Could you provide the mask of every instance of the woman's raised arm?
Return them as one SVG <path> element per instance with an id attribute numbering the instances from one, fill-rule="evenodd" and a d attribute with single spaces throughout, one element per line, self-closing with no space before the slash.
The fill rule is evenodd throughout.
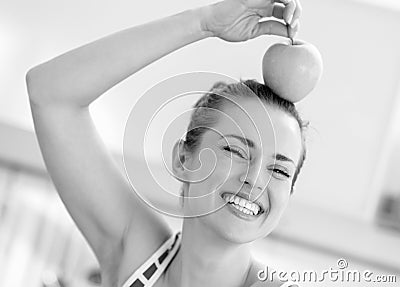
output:
<path id="1" fill-rule="evenodd" d="M 199 10 L 189 10 L 182 13 L 121 31 L 63 54 L 30 70 L 27 75 L 27 80 L 30 99 L 33 104 L 42 105 L 48 104 L 65 105 L 80 107 L 87 106 L 106 91 L 129 76 L 156 60 L 179 48 L 206 37 L 211 34 L 201 31 Z"/>
<path id="2" fill-rule="evenodd" d="M 294 37 L 298 27 L 297 25 L 301 10 L 299 3 L 294 0 L 226 0 L 212 5 L 190 10 L 156 21 L 121 31 L 71 51 L 35 67 L 28 72 L 27 77 L 30 98 L 33 103 L 42 104 L 52 103 L 73 105 L 83 107 L 88 105 L 107 90 L 134 73 L 158 59 L 178 49 L 191 43 L 210 36 L 216 36 L 228 41 L 243 41 L 266 34 Z M 272 16 L 278 19 L 283 19 L 292 25 L 287 28 L 285 24 L 277 21 L 269 21 L 259 22 L 263 18 Z"/>

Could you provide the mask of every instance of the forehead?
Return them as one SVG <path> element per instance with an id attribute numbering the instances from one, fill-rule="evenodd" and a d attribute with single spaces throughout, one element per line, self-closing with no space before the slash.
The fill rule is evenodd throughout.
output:
<path id="1" fill-rule="evenodd" d="M 225 104 L 221 112 L 218 113 L 218 123 L 213 127 L 214 131 L 212 134 L 217 138 L 223 135 L 234 134 L 244 137 L 253 141 L 258 149 L 262 149 L 267 154 L 280 153 L 285 155 L 296 161 L 299 159 L 301 151 L 301 132 L 297 120 L 289 114 L 277 108 L 263 102 L 256 97 L 252 98 L 234 98 L 229 104 Z"/>

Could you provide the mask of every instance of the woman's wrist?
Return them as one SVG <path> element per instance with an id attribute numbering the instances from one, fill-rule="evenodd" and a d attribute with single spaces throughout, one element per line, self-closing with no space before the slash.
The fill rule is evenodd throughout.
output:
<path id="1" fill-rule="evenodd" d="M 192 24 L 193 33 L 203 39 L 210 37 L 214 37 L 215 36 L 212 31 L 209 30 L 207 24 L 207 15 L 209 15 L 211 8 L 211 6 L 205 6 L 185 11 L 184 13 L 186 13 L 193 25 Z"/>

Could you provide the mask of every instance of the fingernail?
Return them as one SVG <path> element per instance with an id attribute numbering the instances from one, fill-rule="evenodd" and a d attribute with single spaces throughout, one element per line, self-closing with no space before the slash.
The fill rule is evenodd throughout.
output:
<path id="1" fill-rule="evenodd" d="M 299 21 L 299 19 L 294 20 L 296 21 L 292 21 L 294 22 L 289 25 L 293 28 L 294 28 L 298 25 Z"/>

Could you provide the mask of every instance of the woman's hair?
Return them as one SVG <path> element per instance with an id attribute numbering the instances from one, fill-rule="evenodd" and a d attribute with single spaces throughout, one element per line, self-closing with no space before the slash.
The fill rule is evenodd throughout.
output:
<path id="1" fill-rule="evenodd" d="M 204 94 L 196 103 L 188 126 L 185 142 L 185 148 L 189 151 L 195 151 L 201 142 L 202 136 L 207 129 L 213 127 L 218 122 L 218 111 L 222 111 L 223 105 L 231 102 L 227 98 L 232 96 L 247 97 L 252 97 L 256 96 L 265 103 L 275 107 L 287 113 L 295 118 L 299 125 L 301 131 L 302 143 L 302 153 L 292 180 L 291 193 L 293 193 L 293 188 L 306 157 L 306 150 L 304 130 L 308 126 L 308 122 L 304 122 L 300 117 L 294 104 L 282 98 L 273 92 L 269 87 L 254 80 L 239 81 L 241 82 L 231 84 L 227 84 L 223 82 L 217 82 L 208 93 Z"/>

